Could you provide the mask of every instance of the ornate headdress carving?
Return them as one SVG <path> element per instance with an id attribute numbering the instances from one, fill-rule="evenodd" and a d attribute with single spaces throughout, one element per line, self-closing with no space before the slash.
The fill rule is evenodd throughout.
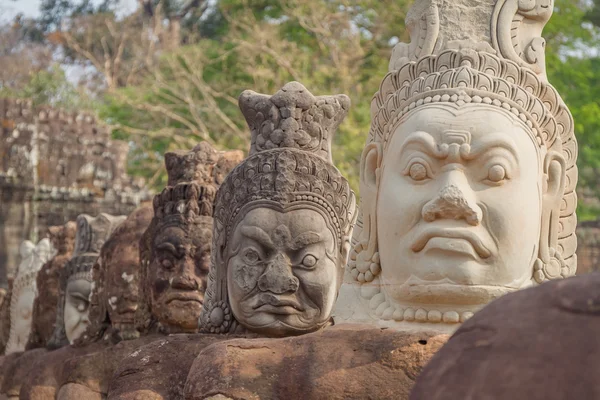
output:
<path id="1" fill-rule="evenodd" d="M 29 334 L 29 332 L 22 343 L 18 343 L 18 336 L 23 332 L 16 332 L 17 326 L 14 322 L 21 317 L 18 312 L 18 307 L 20 302 L 20 298 L 25 290 L 33 291 L 29 306 L 33 311 L 33 306 L 34 298 L 37 294 L 36 278 L 39 271 L 45 263 L 49 261 L 57 253 L 48 238 L 42 240 L 36 245 L 29 241 L 23 242 L 20 249 L 22 261 L 18 268 L 17 275 L 13 282 L 10 309 L 10 316 L 11 320 L 10 329 L 10 333 L 6 349 L 6 354 L 24 350 Z"/>
<path id="2" fill-rule="evenodd" d="M 92 268 L 98 257 L 101 249 L 104 243 L 118 225 L 125 220 L 126 216 L 114 216 L 103 213 L 94 218 L 88 215 L 84 214 L 78 216 L 76 222 L 76 234 L 75 245 L 72 257 L 63 269 L 60 279 L 60 292 L 57 308 L 57 316 L 54 333 L 48 344 L 48 348 L 55 349 L 68 344 L 65 330 L 64 317 L 64 305 L 67 285 L 69 281 L 79 279 L 85 279 L 92 282 Z"/>
<path id="3" fill-rule="evenodd" d="M 290 82 L 273 96 L 264 95 L 249 91 L 242 93 L 239 100 L 240 107 L 250 128 L 252 137 L 249 157 L 231 172 L 217 193 L 210 274 L 200 324 L 202 330 L 213 333 L 235 332 L 239 327 L 231 312 L 227 291 L 227 275 L 223 255 L 232 231 L 243 216 L 253 208 L 261 206 L 303 204 L 318 210 L 322 213 L 335 235 L 338 246 L 342 246 L 351 233 L 356 215 L 356 198 L 347 181 L 332 163 L 331 144 L 334 133 L 347 114 L 350 106 L 350 99 L 344 95 L 315 97 L 299 82 Z"/>
<path id="4" fill-rule="evenodd" d="M 215 194 L 224 177 L 243 159 L 243 153 L 239 151 L 217 151 L 207 142 L 202 142 L 190 151 L 179 150 L 165 154 L 165 164 L 168 176 L 168 184 L 163 191 L 155 196 L 153 202 L 154 216 L 140 243 L 140 252 L 141 272 L 140 281 L 141 297 L 136 318 L 137 329 L 143 333 L 155 328 L 157 322 L 150 309 L 150 295 L 148 277 L 148 269 L 152 255 L 153 238 L 157 231 L 169 226 L 180 226 L 184 229 L 202 219 L 208 219 L 212 222 Z"/>
<path id="5" fill-rule="evenodd" d="M 515 116 L 528 126 L 535 143 L 546 152 L 552 151 L 561 154 L 565 163 L 566 176 L 560 212 L 549 211 L 550 227 L 540 240 L 540 257 L 534 267 L 533 278 L 540 283 L 548 279 L 572 276 L 576 270 L 576 213 L 577 198 L 575 191 L 578 175 L 576 162 L 578 150 L 572 116 L 557 92 L 547 81 L 545 66 L 545 42 L 541 34 L 553 11 L 553 0 L 486 0 L 475 6 L 467 0 L 417 0 L 407 17 L 407 24 L 412 40 L 410 44 L 399 43 L 394 49 L 389 70 L 372 102 L 371 109 L 372 123 L 366 146 L 381 146 L 384 155 L 391 137 L 404 117 L 420 107 L 436 103 L 451 103 L 459 106 L 469 103 L 498 107 Z M 361 219 L 355 234 L 355 246 L 349 266 L 353 279 L 361 283 L 373 281 L 380 272 L 376 223 L 375 218 Z"/>

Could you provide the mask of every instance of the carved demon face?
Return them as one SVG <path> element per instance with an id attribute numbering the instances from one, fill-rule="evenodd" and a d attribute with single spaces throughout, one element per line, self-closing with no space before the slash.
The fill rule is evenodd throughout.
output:
<path id="1" fill-rule="evenodd" d="M 90 295 L 92 287 L 92 283 L 89 279 L 76 277 L 69 280 L 67 284 L 65 296 L 64 313 L 65 332 L 68 340 L 71 344 L 80 337 L 86 330 L 89 324 L 89 315 Z"/>
<path id="2" fill-rule="evenodd" d="M 380 177 L 376 212 L 378 241 L 382 268 L 381 285 L 390 297 L 405 304 L 422 303 L 479 304 L 487 302 L 498 295 L 531 284 L 533 263 L 537 257 L 541 235 L 549 229 L 543 211 L 547 204 L 555 204 L 562 194 L 559 188 L 563 171 L 559 168 L 544 170 L 543 165 L 550 165 L 543 150 L 535 144 L 527 127 L 511 114 L 493 107 L 454 107 L 441 105 L 423 107 L 412 114 L 398 127 L 386 149 Z"/>
<path id="3" fill-rule="evenodd" d="M 173 331 L 180 331 L 195 332 L 198 327 L 198 319 L 202 309 L 206 287 L 206 280 L 210 265 L 210 260 L 212 236 L 212 217 L 197 217 L 195 223 L 183 225 L 173 225 L 157 229 L 153 239 L 153 255 L 148 272 L 148 282 L 150 282 L 151 302 L 152 312 L 162 325 Z"/>
<path id="4" fill-rule="evenodd" d="M 225 260 L 227 264 L 227 284 L 231 307 L 235 317 L 240 323 L 253 331 L 275 336 L 305 333 L 319 329 L 328 321 L 337 295 L 343 263 L 335 238 L 321 213 L 308 208 L 282 211 L 264 207 L 252 209 L 236 227 L 227 247 Z"/>

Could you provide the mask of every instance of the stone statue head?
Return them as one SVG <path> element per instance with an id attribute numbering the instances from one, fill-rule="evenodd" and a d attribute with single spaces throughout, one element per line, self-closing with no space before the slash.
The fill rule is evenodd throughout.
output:
<path id="1" fill-rule="evenodd" d="M 571 114 L 554 88 L 546 82 L 542 66 L 503 52 L 506 39 L 500 32 L 516 17 L 513 32 L 518 41 L 534 47 L 522 54 L 535 54 L 539 38 L 532 34 L 535 30 L 520 28 L 523 18 L 538 17 L 529 25 L 548 21 L 532 11 L 551 0 L 523 1 L 504 0 L 475 11 L 465 0 L 453 0 L 452 6 L 464 5 L 468 11 L 463 17 L 470 40 L 462 40 L 449 28 L 456 17 L 449 5 L 436 0 L 428 0 L 417 5 L 421 30 L 412 36 L 416 42 L 432 51 L 411 57 L 395 53 L 391 67 L 372 103 L 372 126 L 361 160 L 362 227 L 358 229 L 354 249 L 348 269 L 351 281 L 358 282 L 360 296 L 368 306 L 371 318 L 392 322 L 460 323 L 483 305 L 503 294 L 551 279 L 573 276 L 576 269 L 576 218 L 577 146 Z M 485 17 L 490 25 L 473 23 Z M 483 40 L 491 36 L 497 39 L 489 44 Z"/>
<path id="2" fill-rule="evenodd" d="M 247 91 L 240 96 L 239 104 L 252 132 L 250 156 L 231 172 L 217 193 L 212 259 L 205 305 L 200 322 L 203 331 L 214 333 L 240 332 L 246 330 L 269 336 L 295 335 L 315 331 L 328 324 L 350 248 L 350 239 L 356 212 L 355 197 L 347 181 L 333 165 L 330 151 L 333 134 L 348 112 L 350 101 L 346 95 L 315 97 L 301 83 L 291 82 L 272 97 Z"/>
<path id="3" fill-rule="evenodd" d="M 140 270 L 139 251 L 140 239 L 148 227 L 153 216 L 153 210 L 151 205 L 144 205 L 132 212 L 112 233 L 101 248 L 100 253 L 92 269 L 92 277 L 93 285 L 90 298 L 89 319 L 90 325 L 76 343 L 78 345 L 85 345 L 98 340 L 108 340 L 115 341 L 136 339 L 139 335 L 134 323 L 134 319 L 140 298 L 139 289 Z"/>
<path id="4" fill-rule="evenodd" d="M 159 194 L 155 196 L 153 204 L 154 216 L 140 243 L 141 279 L 140 277 L 141 299 L 136 318 L 137 329 L 143 333 L 158 331 L 167 333 L 188 332 L 197 332 L 198 328 L 197 322 L 204 303 L 204 298 L 211 251 L 214 196 L 225 175 L 244 157 L 240 151 L 218 152 L 210 144 L 203 142 L 189 152 L 179 151 L 165 154 L 165 162 L 168 174 L 168 186 Z"/>
<path id="5" fill-rule="evenodd" d="M 37 292 L 36 277 L 42 266 L 54 256 L 56 252 L 49 239 L 44 239 L 36 245 L 29 241 L 23 242 L 20 249 L 21 262 L 18 268 L 16 276 L 13 283 L 10 307 L 10 332 L 8 341 L 6 347 L 5 354 L 10 354 L 16 352 L 24 351 L 31 331 L 33 306 Z"/>
<path id="6" fill-rule="evenodd" d="M 75 246 L 72 257 L 62 270 L 60 281 L 60 294 L 57 306 L 57 313 L 54 333 L 48 344 L 49 348 L 54 349 L 73 343 L 85 332 L 89 325 L 89 315 L 90 297 L 93 285 L 92 268 L 98 257 L 104 243 L 118 225 L 125 220 L 126 216 L 113 216 L 106 214 L 99 214 L 96 218 L 83 214 L 77 217 Z"/>
<path id="7" fill-rule="evenodd" d="M 36 278 L 37 286 L 37 294 L 33 308 L 32 327 L 27 346 L 27 350 L 36 348 L 45 347 L 47 343 L 54 331 L 54 325 L 56 321 L 57 309 L 60 287 L 60 276 L 62 270 L 71 257 L 74 249 L 76 226 L 75 221 L 71 221 L 61 226 L 53 226 L 48 228 L 48 235 L 53 247 L 57 250 L 57 254 L 42 267 Z"/>

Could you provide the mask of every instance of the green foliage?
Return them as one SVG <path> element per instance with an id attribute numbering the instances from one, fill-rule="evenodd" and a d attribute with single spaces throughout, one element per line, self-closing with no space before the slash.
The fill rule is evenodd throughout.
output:
<path id="1" fill-rule="evenodd" d="M 29 80 L 21 87 L 15 89 L 6 87 L 0 89 L 0 97 L 26 98 L 33 101 L 34 106 L 47 105 L 68 109 L 76 109 L 78 110 L 95 107 L 92 102 L 79 92 L 75 86 L 68 81 L 64 70 L 56 64 L 51 66 L 48 70 L 42 70 L 32 73 Z"/>
<path id="2" fill-rule="evenodd" d="M 589 10 L 581 2 L 569 0 L 557 0 L 555 15 L 546 28 L 544 35 L 548 39 L 547 52 L 547 63 L 549 80 L 555 86 L 572 113 L 575 121 L 575 131 L 579 144 L 579 156 L 578 163 L 580 174 L 579 185 L 580 201 L 578 212 L 581 220 L 596 219 L 600 214 L 600 205 L 597 200 L 600 196 L 600 63 L 596 50 L 600 44 L 600 32 L 598 28 L 587 22 L 590 18 Z"/>

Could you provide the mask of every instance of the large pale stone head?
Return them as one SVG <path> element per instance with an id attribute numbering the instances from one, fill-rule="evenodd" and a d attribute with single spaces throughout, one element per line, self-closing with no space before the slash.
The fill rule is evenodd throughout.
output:
<path id="1" fill-rule="evenodd" d="M 83 345 L 100 340 L 108 340 L 115 341 L 136 339 L 139 335 L 134 324 L 134 319 L 140 299 L 139 280 L 140 275 L 139 246 L 141 237 L 148 227 L 153 216 L 153 210 L 151 205 L 144 205 L 132 212 L 112 233 L 101 248 L 100 254 L 92 269 L 92 277 L 93 285 L 90 298 L 89 315 L 90 326 L 84 334 L 79 338 L 78 345 Z"/>
<path id="2" fill-rule="evenodd" d="M 229 171 L 242 160 L 243 155 L 240 151 L 218 152 L 207 143 L 203 142 L 191 151 L 167 153 L 165 159 L 169 180 L 168 185 L 154 200 L 154 218 L 142 238 L 140 248 L 140 257 L 142 264 L 141 278 L 142 300 L 136 316 L 136 324 L 141 332 L 160 331 L 169 333 L 182 332 L 196 332 L 198 328 L 198 319 L 203 307 L 212 242 L 213 208 L 215 192 Z"/>
<path id="3" fill-rule="evenodd" d="M 49 239 L 44 239 L 36 245 L 29 241 L 23 242 L 20 250 L 22 260 L 18 268 L 16 277 L 13 283 L 10 310 L 10 332 L 8 341 L 6 347 L 5 354 L 10 354 L 15 352 L 24 351 L 31 331 L 32 321 L 33 306 L 37 291 L 36 278 L 39 271 L 43 265 L 56 255 L 56 251 L 52 245 Z"/>
<path id="4" fill-rule="evenodd" d="M 125 216 L 113 216 L 106 214 L 101 214 L 96 218 L 83 214 L 77 218 L 75 247 L 71 258 L 62 271 L 60 283 L 60 296 L 58 302 L 58 309 L 54 333 L 48 344 L 48 348 L 55 348 L 74 343 L 86 330 L 90 324 L 89 317 L 90 297 L 93 285 L 92 268 L 98 257 L 104 243 L 118 225 L 125 220 Z"/>
<path id="5" fill-rule="evenodd" d="M 360 301 L 367 306 L 369 316 L 390 325 L 406 326 L 406 322 L 454 324 L 463 321 L 483 305 L 503 294 L 551 279 L 572 276 L 576 269 L 576 164 L 577 148 L 572 117 L 556 91 L 545 80 L 544 65 L 517 59 L 496 46 L 505 40 L 501 32 L 508 14 L 532 19 L 531 26 L 514 25 L 517 39 L 535 48 L 541 29 L 528 29 L 537 24 L 543 26 L 550 16 L 540 4 L 551 1 L 498 1 L 495 7 L 484 6 L 478 11 L 468 8 L 465 0 L 455 0 L 447 4 L 431 0 L 416 5 L 411 16 L 427 23 L 421 27 L 430 42 L 432 53 L 409 56 L 413 50 L 401 46 L 392 57 L 391 67 L 372 103 L 372 126 L 361 162 L 362 225 L 358 232 L 348 272 L 350 281 L 358 282 Z M 458 33 L 449 29 L 456 16 L 452 7 L 465 7 L 466 32 L 472 30 L 470 40 L 457 37 Z M 487 43 L 490 27 L 485 35 L 469 17 L 486 16 L 497 42 Z"/>
<path id="6" fill-rule="evenodd" d="M 53 226 L 48 228 L 48 236 L 53 246 L 57 251 L 56 256 L 46 263 L 37 275 L 37 295 L 34 303 L 33 312 L 32 328 L 27 347 L 29 349 L 45 347 L 53 333 L 57 314 L 57 306 L 60 290 L 60 277 L 63 269 L 72 256 L 75 240 L 76 224 L 73 220 L 64 225 L 58 226 Z"/>
<path id="7" fill-rule="evenodd" d="M 333 134 L 349 110 L 349 99 L 344 95 L 315 97 L 301 84 L 294 82 L 288 84 L 273 97 L 248 91 L 240 96 L 240 107 L 252 131 L 251 155 L 227 177 L 217 193 L 212 263 L 206 305 L 200 321 L 202 329 L 207 332 L 224 333 L 248 330 L 268 336 L 287 336 L 315 331 L 328 324 L 341 281 L 350 246 L 349 242 L 355 217 L 355 197 L 346 180 L 332 164 L 330 147 Z"/>

